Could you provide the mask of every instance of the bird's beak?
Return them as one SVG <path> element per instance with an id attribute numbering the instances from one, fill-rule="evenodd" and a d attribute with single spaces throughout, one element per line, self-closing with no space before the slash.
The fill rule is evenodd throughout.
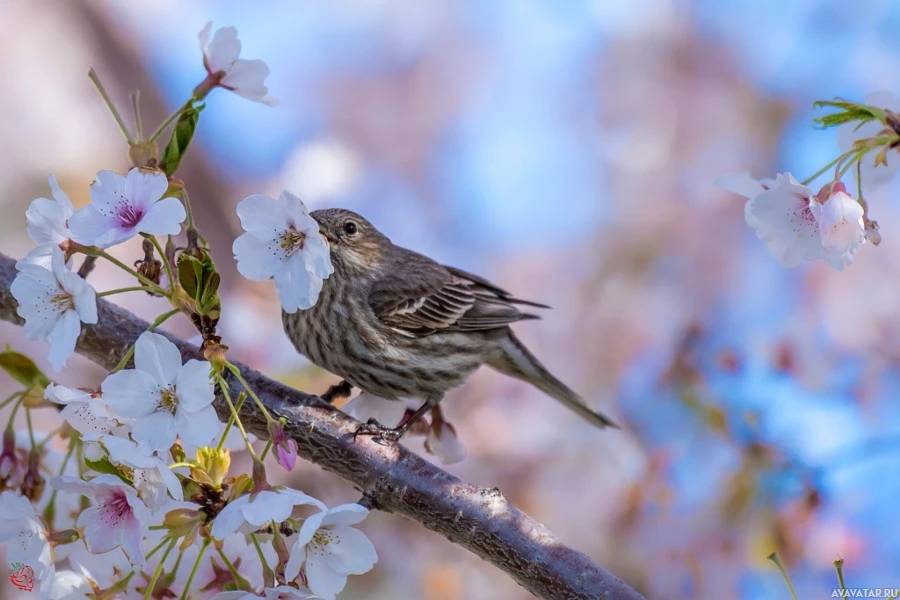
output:
<path id="1" fill-rule="evenodd" d="M 330 243 L 333 243 L 334 241 L 333 237 L 329 234 L 325 227 L 320 226 L 319 230 L 321 235 Z"/>

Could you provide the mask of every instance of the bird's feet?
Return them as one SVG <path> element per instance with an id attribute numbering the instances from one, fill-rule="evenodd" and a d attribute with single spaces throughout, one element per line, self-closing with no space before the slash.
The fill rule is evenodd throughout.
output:
<path id="1" fill-rule="evenodd" d="M 404 436 L 408 428 L 405 424 L 395 428 L 390 428 L 383 425 L 373 418 L 371 418 L 365 423 L 361 424 L 354 433 L 354 441 L 359 435 L 378 437 L 380 440 L 390 442 L 397 442 Z"/>

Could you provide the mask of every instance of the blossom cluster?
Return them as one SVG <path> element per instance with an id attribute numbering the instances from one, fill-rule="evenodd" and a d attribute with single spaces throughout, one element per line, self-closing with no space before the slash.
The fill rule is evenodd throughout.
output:
<path id="1" fill-rule="evenodd" d="M 172 177 L 191 138 L 199 110 L 194 106 L 218 86 L 264 104 L 274 104 L 265 85 L 268 69 L 262 61 L 240 59 L 241 46 L 234 28 L 219 29 L 212 37 L 210 24 L 199 34 L 207 75 L 184 105 L 148 139 L 131 136 L 110 104 L 125 135 L 134 167 L 125 174 L 101 170 L 90 187 L 90 204 L 78 209 L 50 176 L 51 198 L 34 199 L 26 213 L 27 231 L 37 246 L 16 264 L 17 276 L 10 287 L 29 338 L 49 343 L 49 362 L 56 372 L 63 371 L 82 333 L 82 324 L 96 324 L 101 317 L 97 297 L 128 292 L 147 292 L 172 304 L 124 355 L 119 365 L 93 388 L 77 389 L 52 383 L 29 359 L 8 349 L 0 366 L 25 387 L 0 405 L 12 408 L 0 452 L 0 535 L 9 564 L 19 565 L 12 582 L 24 588 L 36 584 L 42 598 L 180 597 L 185 598 L 335 598 L 351 576 L 368 572 L 378 560 L 374 546 L 358 527 L 369 511 L 356 503 L 329 506 L 305 492 L 268 482 L 266 457 L 270 454 L 286 471 L 295 468 L 297 446 L 226 357 L 227 348 L 214 333 L 220 309 L 217 272 L 194 224 L 184 183 Z M 284 309 L 292 312 L 312 306 L 332 268 L 327 243 L 300 200 L 286 192 L 280 198 L 252 195 L 237 206 L 246 233 L 234 242 L 239 270 L 251 279 L 273 279 Z M 203 359 L 183 361 L 180 349 L 166 336 L 151 331 L 175 314 L 186 314 L 203 336 Z M 96 259 L 110 261 L 136 279 L 136 286 L 97 293 L 87 279 Z M 264 446 L 244 428 L 234 401 L 255 401 L 268 424 L 269 441 Z M 62 424 L 48 434 L 34 429 L 31 411 L 48 406 L 57 407 Z M 137 237 L 145 254 L 132 269 L 107 251 Z M 231 453 L 246 452 L 253 469 L 250 473 L 234 472 Z M 157 158 L 156 138 L 174 124 L 174 133 L 161 160 Z M 28 429 L 16 431 L 13 417 L 25 410 Z M 225 382 L 224 371 L 231 371 L 239 384 Z M 186 235 L 186 247 L 176 245 L 175 236 Z M 76 256 L 85 257 L 76 271 Z"/>
<path id="2" fill-rule="evenodd" d="M 823 259 L 839 271 L 851 264 L 858 249 L 868 242 L 877 245 L 881 239 L 877 223 L 869 218 L 867 203 L 863 197 L 864 179 L 873 184 L 884 183 L 897 172 L 897 162 L 888 162 L 888 153 L 900 147 L 900 114 L 892 111 L 900 106 L 900 102 L 887 92 L 869 95 L 865 105 L 841 100 L 816 102 L 818 106 L 833 108 L 838 111 L 816 119 L 821 127 L 839 127 L 838 139 L 843 153 L 801 184 L 791 173 L 780 173 L 773 179 L 756 180 L 747 173 L 720 177 L 715 181 L 719 187 L 747 198 L 744 213 L 746 222 L 764 243 L 771 254 L 785 267 L 794 267 L 804 261 Z M 835 174 L 816 193 L 807 185 L 832 168 Z M 842 177 L 855 167 L 857 197 L 849 193 Z M 874 154 L 874 161 L 864 160 Z"/>

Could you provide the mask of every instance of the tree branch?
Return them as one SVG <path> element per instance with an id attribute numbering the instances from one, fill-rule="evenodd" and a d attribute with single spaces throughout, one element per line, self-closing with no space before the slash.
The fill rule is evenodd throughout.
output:
<path id="1" fill-rule="evenodd" d="M 335 473 L 362 490 L 370 507 L 394 513 L 418 522 L 500 568 L 537 597 L 546 599 L 637 600 L 644 597 L 581 553 L 566 546 L 546 528 L 513 506 L 498 489 L 482 489 L 462 481 L 396 444 L 380 444 L 368 438 L 352 439 L 358 422 L 314 396 L 283 385 L 241 365 L 241 372 L 274 416 L 287 418 L 286 431 L 297 443 L 300 456 Z M 148 323 L 121 308 L 102 299 L 98 301 L 99 320 L 97 325 L 84 325 L 76 351 L 107 369 L 113 368 L 136 338 L 148 327 Z M 22 324 L 15 311 L 16 303 L 9 290 L 16 273 L 13 259 L 0 254 L 0 319 Z M 268 437 L 265 421 L 252 402 L 245 402 L 241 417 L 247 429 L 260 437 Z M 181 340 L 169 335 L 185 358 L 202 358 L 198 350 Z M 220 396 L 214 403 L 221 419 L 227 419 L 230 410 Z M 226 370 L 226 379 L 236 392 L 242 388 Z"/>

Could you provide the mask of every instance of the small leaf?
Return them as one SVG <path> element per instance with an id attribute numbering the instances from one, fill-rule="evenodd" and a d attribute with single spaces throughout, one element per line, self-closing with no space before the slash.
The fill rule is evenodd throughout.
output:
<path id="1" fill-rule="evenodd" d="M 163 170 L 170 176 L 174 174 L 177 169 L 193 138 L 199 119 L 199 115 L 205 106 L 204 103 L 186 108 L 177 121 L 170 140 L 165 149 L 161 161 Z"/>
<path id="2" fill-rule="evenodd" d="M 99 459 L 101 460 L 94 461 L 86 457 L 84 459 L 87 466 L 93 470 L 103 474 L 111 474 L 116 476 L 126 483 L 132 484 L 132 481 L 128 478 L 106 457 Z"/>
<path id="3" fill-rule="evenodd" d="M 37 387 L 44 389 L 49 385 L 50 381 L 30 358 L 12 350 L 8 344 L 6 351 L 0 353 L 0 367 L 4 371 L 13 379 L 22 385 L 28 388 Z"/>

